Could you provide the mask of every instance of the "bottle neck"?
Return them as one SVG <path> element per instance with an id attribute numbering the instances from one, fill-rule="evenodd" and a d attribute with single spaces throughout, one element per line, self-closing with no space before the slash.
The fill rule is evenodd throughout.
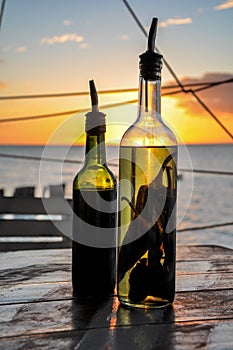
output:
<path id="1" fill-rule="evenodd" d="M 105 138 L 105 134 L 103 133 L 92 134 L 91 132 L 87 132 L 86 137 L 86 142 L 85 161 L 85 165 L 96 164 L 104 164 L 106 163 L 106 159 Z"/>
<path id="2" fill-rule="evenodd" d="M 146 117 L 146 119 L 155 121 L 155 119 L 161 120 L 161 80 L 159 76 L 157 79 L 151 80 L 146 80 L 144 77 L 140 76 L 139 83 L 139 98 L 138 115 L 137 122 L 140 122 L 143 118 L 143 121 Z"/>

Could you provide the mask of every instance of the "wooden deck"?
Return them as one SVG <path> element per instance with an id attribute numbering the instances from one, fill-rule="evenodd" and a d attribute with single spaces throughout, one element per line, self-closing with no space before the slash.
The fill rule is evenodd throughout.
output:
<path id="1" fill-rule="evenodd" d="M 176 297 L 173 307 L 147 311 L 122 307 L 115 296 L 103 302 L 95 303 L 80 303 L 72 298 L 71 279 L 71 249 L 0 252 L 0 260 L 1 279 L 0 286 L 0 349 L 4 350 L 17 349 L 109 349 L 129 350 L 140 349 L 177 349 L 181 350 L 198 349 L 233 349 L 233 250 L 212 246 L 179 246 L 177 250 L 177 276 Z"/>
<path id="2" fill-rule="evenodd" d="M 48 198 L 36 198 L 33 195 L 29 196 L 27 191 L 25 196 L 19 190 L 17 196 L 9 197 L 0 196 L 0 236 L 1 240 L 0 245 L 0 251 L 14 250 L 39 249 L 67 248 L 71 246 L 72 209 L 71 211 L 72 201 L 60 195 L 58 196 L 54 195 Z M 49 219 L 53 216 L 53 220 Z"/>

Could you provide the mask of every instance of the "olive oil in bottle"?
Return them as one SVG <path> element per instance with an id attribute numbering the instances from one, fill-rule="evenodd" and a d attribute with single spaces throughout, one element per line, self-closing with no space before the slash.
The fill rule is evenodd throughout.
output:
<path id="1" fill-rule="evenodd" d="M 160 93 L 162 58 L 160 54 L 154 52 L 155 40 L 157 25 L 157 19 L 153 19 L 148 40 L 148 50 L 140 56 L 139 104 L 137 121 L 123 134 L 120 146 L 119 165 L 119 209 L 117 288 L 118 298 L 123 305 L 142 308 L 161 307 L 171 304 L 174 300 L 175 284 L 176 226 L 176 188 L 177 178 L 176 174 L 177 146 L 174 134 L 163 122 L 160 114 L 161 98 Z"/>
<path id="2" fill-rule="evenodd" d="M 90 87 L 92 102 L 92 111 L 86 115 L 86 147 L 85 162 L 83 167 L 75 177 L 73 183 L 73 234 L 72 257 L 72 275 L 73 295 L 82 298 L 102 298 L 113 294 L 115 285 L 115 273 L 116 261 L 115 244 L 116 236 L 115 232 L 116 222 L 116 181 L 113 174 L 107 166 L 106 162 L 105 139 L 105 115 L 98 110 L 98 100 L 94 82 L 90 80 Z"/>

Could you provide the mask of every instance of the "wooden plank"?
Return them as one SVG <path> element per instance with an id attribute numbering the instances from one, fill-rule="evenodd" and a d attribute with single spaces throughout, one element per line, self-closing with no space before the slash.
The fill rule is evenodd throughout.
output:
<path id="1" fill-rule="evenodd" d="M 58 263 L 64 263 L 71 262 L 71 249 L 63 249 L 59 250 L 44 251 L 42 250 L 36 252 L 35 250 L 25 252 L 23 251 L 12 252 L 8 252 L 0 254 L 0 271 L 3 270 L 13 269 L 23 267 L 27 268 L 25 267 L 35 264 L 35 263 L 48 266 L 49 264 Z M 215 246 L 177 246 L 177 266 L 185 265 L 191 261 L 195 261 L 195 264 L 202 264 L 202 262 L 200 262 L 199 255 L 202 257 L 203 266 L 210 266 L 205 263 L 211 260 L 215 262 L 216 267 L 217 261 L 221 262 L 226 260 L 231 262 L 233 255 L 233 250 L 221 247 Z M 187 261 L 182 261 L 183 254 L 184 250 L 186 253 Z M 218 260 L 219 254 L 222 254 L 222 258 Z M 207 260 L 203 259 L 203 258 L 204 255 Z M 199 267 L 201 265 L 195 265 Z"/>
<path id="2" fill-rule="evenodd" d="M 49 270 L 40 275 L 36 267 L 27 269 L 29 273 L 33 273 L 31 277 L 25 275 L 15 276 L 10 283 L 8 278 L 7 284 L 1 286 L 0 295 L 0 305 L 7 303 L 30 302 L 38 300 L 57 300 L 62 298 L 67 299 L 72 298 L 71 273 L 71 265 L 64 270 L 64 265 L 62 268 L 58 267 L 59 273 L 54 269 Z M 218 280 L 218 275 L 213 275 L 210 279 L 208 275 L 204 275 L 203 279 L 200 279 L 194 276 L 183 276 L 177 276 L 176 291 L 176 296 L 177 298 L 180 292 L 186 292 L 197 291 L 195 292 L 213 291 L 217 289 L 222 291 L 232 289 L 233 281 L 233 277 L 231 276 L 224 275 L 222 279 Z M 2 280 L 6 282 L 4 275 Z"/>
<path id="3" fill-rule="evenodd" d="M 71 274 L 71 265 L 52 265 L 42 269 L 36 265 L 27 268 L 24 274 L 23 272 L 18 270 L 18 274 L 13 274 L 8 271 L 2 274 L 2 280 L 0 292 L 0 305 L 6 303 L 30 302 L 38 300 L 57 300 L 63 298 L 68 299 L 72 297 Z M 193 275 L 187 276 L 181 275 L 177 276 L 176 291 L 177 298 L 180 292 L 201 291 L 213 291 L 217 289 L 222 291 L 232 289 L 233 282 L 233 278 L 232 274 L 225 274 L 219 280 L 217 274 L 195 276 Z"/>
<path id="4" fill-rule="evenodd" d="M 28 284 L 29 288 L 33 283 L 38 284 L 38 282 L 47 284 L 57 282 L 70 282 L 71 272 L 71 262 L 67 262 L 66 264 L 56 263 L 51 263 L 46 266 L 37 264 L 29 265 L 25 268 L 18 268 L 6 270 L 1 271 L 1 280 L 0 285 L 2 289 L 5 289 L 15 287 L 17 288 L 17 285 Z"/>
<path id="5" fill-rule="evenodd" d="M 212 260 L 190 261 L 179 261 L 176 263 L 177 269 L 177 273 L 185 275 L 192 274 L 196 275 L 209 273 L 207 274 L 233 273 L 233 256 L 227 256 L 227 258 L 220 260 Z"/>
<path id="6" fill-rule="evenodd" d="M 34 250 L 30 251 L 27 251 L 27 259 L 25 259 L 25 252 L 21 251 L 12 253 L 8 252 L 0 256 L 0 271 L 3 266 L 13 267 L 11 268 L 17 267 L 19 262 L 25 266 L 27 266 L 30 261 L 35 261 L 35 255 L 37 260 L 43 262 L 40 260 L 40 256 L 43 257 L 44 264 L 48 264 L 52 261 L 70 261 L 71 257 L 71 249 L 65 249 L 61 251 L 60 250 L 46 251 L 41 251 L 35 252 Z M 183 246 L 181 245 L 177 247 L 177 265 L 184 261 L 184 254 L 186 257 L 186 261 L 210 261 L 208 260 L 220 261 L 231 260 L 233 256 L 233 250 L 227 248 L 216 246 Z"/>
<path id="7" fill-rule="evenodd" d="M 222 273 L 224 274 L 218 275 L 220 274 L 210 274 L 206 273 L 208 274 L 192 275 L 177 275 L 176 290 L 177 292 L 182 291 L 198 291 L 217 290 L 215 289 L 222 290 L 226 289 L 225 290 L 229 289 L 233 287 L 233 274 L 228 273 L 228 274 Z"/>
<path id="8" fill-rule="evenodd" d="M 7 288 L 1 288 L 0 295 L 0 305 L 6 305 L 6 304 L 10 305 L 15 304 L 28 303 L 40 301 L 54 301 L 64 299 L 62 300 L 72 299 L 72 287 L 70 282 L 55 281 L 57 282 L 43 283 L 39 282 L 30 284 L 18 283 L 14 286 L 12 285 Z"/>
<path id="9" fill-rule="evenodd" d="M 34 270 L 36 270 L 37 274 L 44 278 L 42 281 L 46 283 L 53 282 L 50 278 L 50 274 L 48 274 L 48 268 L 51 274 L 56 274 L 60 281 L 69 281 L 68 275 L 71 270 L 71 254 L 66 254 L 66 250 L 61 250 L 61 255 L 63 258 L 58 264 L 58 259 L 56 259 L 56 255 L 51 255 L 51 259 L 43 261 L 34 261 L 33 265 L 28 265 L 26 270 L 23 263 L 22 267 L 8 264 L 9 258 L 6 259 L 6 263 L 0 267 L 0 271 L 2 279 L 6 285 L 11 283 L 13 281 L 14 283 L 18 282 L 18 279 L 28 281 L 28 279 L 31 284 L 35 275 Z M 206 277 L 210 281 L 218 281 L 220 282 L 225 280 L 232 279 L 231 275 L 233 272 L 233 261 L 229 261 L 225 271 L 224 270 L 221 262 L 213 263 L 215 265 L 214 269 L 210 270 L 212 264 L 208 261 L 204 261 L 199 272 L 197 262 L 179 262 L 177 265 L 177 271 L 176 273 L 179 286 L 181 285 L 180 280 L 187 281 L 187 279 L 205 281 Z M 60 276 L 61 269 L 67 272 L 67 276 Z M 10 251 L 7 255 L 10 256 Z M 6 268 L 2 269 L 4 265 Z M 189 281 L 185 284 L 188 285 Z M 31 251 L 28 252 L 30 255 Z"/>
<path id="10" fill-rule="evenodd" d="M 26 257 L 25 252 L 21 251 L 10 253 L 12 252 L 8 252 L 0 254 L 0 271 L 6 269 L 12 269 L 20 267 L 25 267 L 29 265 L 33 265 L 36 261 L 37 263 L 47 265 L 53 262 L 64 263 L 68 261 L 71 262 L 71 249 L 63 249 L 59 250 L 54 250 L 46 251 L 40 250 L 36 251 L 36 250 L 27 251 Z M 203 266 L 207 266 L 205 262 L 211 260 L 207 256 L 213 256 L 212 261 L 220 261 L 228 260 L 232 261 L 233 250 L 216 246 L 214 250 L 217 254 L 213 255 L 213 246 L 199 246 L 197 250 L 194 246 L 178 246 L 177 253 L 177 266 L 182 266 L 180 261 L 184 261 L 185 257 L 187 258 L 187 263 L 193 261 L 198 263 L 200 261 L 199 256 L 205 256 L 206 260 L 202 258 Z M 222 254 L 221 259 L 217 259 L 215 260 L 215 256 L 219 257 L 219 254 Z M 196 255 L 198 251 L 199 255 Z"/>
<path id="11" fill-rule="evenodd" d="M 58 197 L 54 198 L 33 198 L 27 197 L 29 198 L 4 197 L 0 197 L 0 213 L 24 214 L 45 214 L 49 213 L 52 214 L 56 214 L 71 215 L 70 209 L 72 205 L 72 201 L 68 199 Z"/>
<path id="12" fill-rule="evenodd" d="M 141 325 L 134 327 L 116 327 L 97 329 L 91 329 L 86 332 L 82 330 L 78 331 L 55 332 L 46 334 L 7 338 L 1 339 L 0 349 L 16 350 L 16 348 L 35 349 L 54 349 L 58 350 L 71 349 L 100 349 L 104 350 L 111 349 L 175 349 L 181 350 L 194 349 L 211 349 L 215 350 L 226 349 L 231 350 L 233 345 L 232 338 L 232 322 L 221 322 L 220 324 L 216 322 L 209 322 L 204 324 L 200 323 L 173 324 L 169 325 L 165 324 L 151 325 L 153 324 Z"/>
<path id="13" fill-rule="evenodd" d="M 227 322 L 232 322 L 232 313 L 233 303 L 232 292 L 226 291 L 211 291 L 195 293 L 191 292 L 179 293 L 173 308 L 165 308 L 143 312 L 139 309 L 132 309 L 120 307 L 116 298 L 107 301 L 102 303 L 98 302 L 98 311 L 96 311 L 96 304 L 89 303 L 85 304 L 76 302 L 73 300 L 65 300 L 45 302 L 41 301 L 32 303 L 0 306 L 0 315 L 1 338 L 8 337 L 55 332 L 62 332 L 74 330 L 82 330 L 86 318 L 90 316 L 92 322 L 85 325 L 85 329 L 99 329 L 104 327 L 127 326 L 129 327 L 150 324 L 168 324 L 180 322 L 188 322 L 201 321 L 205 322 L 213 320 L 224 320 Z M 94 307 L 95 311 L 92 315 L 93 309 Z"/>
<path id="14" fill-rule="evenodd" d="M 194 261 L 209 260 L 219 260 L 228 259 L 233 256 L 233 249 L 223 247 L 219 246 L 209 245 L 190 245 L 186 246 L 182 245 L 178 245 L 177 248 L 177 260 L 183 261 L 196 260 Z"/>
<path id="15" fill-rule="evenodd" d="M 71 262 L 71 249 L 60 249 L 58 250 L 53 250 L 47 251 L 39 250 L 37 251 L 33 250 L 25 252 L 23 251 L 9 252 L 5 252 L 0 254 L 0 269 L 1 275 L 3 271 L 12 270 L 13 273 L 15 269 L 21 269 L 26 272 L 28 266 L 34 265 L 43 266 L 43 265 L 48 266 L 55 264 L 66 264 Z"/>

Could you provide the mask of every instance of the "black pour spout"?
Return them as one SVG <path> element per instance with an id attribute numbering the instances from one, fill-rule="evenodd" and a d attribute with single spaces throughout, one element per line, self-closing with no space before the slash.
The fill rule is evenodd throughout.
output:
<path id="1" fill-rule="evenodd" d="M 155 43 L 157 31 L 158 23 L 158 18 L 153 18 L 149 32 L 148 38 L 148 42 L 147 51 L 140 55 L 140 66 L 139 64 L 141 76 L 145 79 L 149 80 L 153 79 L 160 74 L 162 67 L 162 57 L 159 53 L 155 52 Z"/>
<path id="2" fill-rule="evenodd" d="M 86 113 L 86 131 L 95 135 L 106 132 L 106 127 L 105 114 L 99 111 L 98 100 L 98 96 L 94 81 L 95 80 L 90 80 L 89 83 L 92 108 L 91 112 Z"/>

